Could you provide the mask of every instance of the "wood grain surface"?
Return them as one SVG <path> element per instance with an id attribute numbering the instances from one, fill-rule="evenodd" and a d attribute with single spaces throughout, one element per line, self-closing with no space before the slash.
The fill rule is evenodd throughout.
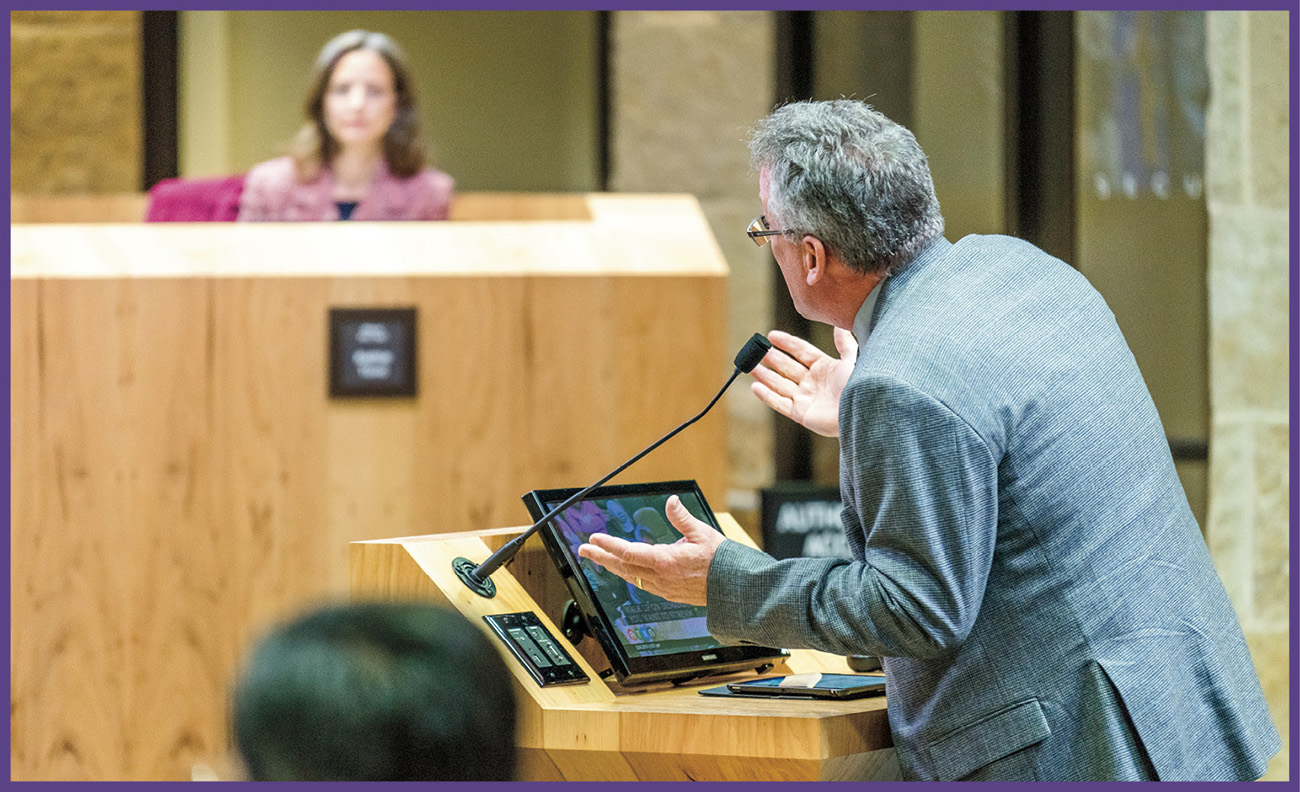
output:
<path id="1" fill-rule="evenodd" d="M 492 577 L 500 592 L 491 600 L 472 593 L 452 574 L 451 560 L 460 555 L 478 561 L 522 529 L 356 542 L 350 551 L 353 596 L 389 599 L 422 598 L 455 608 L 485 630 L 483 614 L 534 611 L 593 680 L 587 685 L 540 688 L 501 646 L 521 708 L 517 742 L 533 759 L 521 770 L 527 780 L 631 780 L 797 781 L 820 780 L 895 780 L 899 778 L 883 697 L 840 702 L 738 699 L 699 696 L 699 689 L 755 676 L 753 670 L 675 686 L 665 682 L 627 690 L 592 673 L 608 665 L 591 638 L 573 646 L 556 627 L 557 589 L 563 589 L 558 573 L 543 553 L 523 553 Z M 844 657 L 797 649 L 775 673 L 828 672 L 851 673 Z M 721 513 L 718 520 L 727 536 L 752 546 L 752 541 L 727 513 Z"/>
<path id="2" fill-rule="evenodd" d="M 147 193 L 79 194 L 48 195 L 11 193 L 11 224 L 43 223 L 130 223 L 144 221 L 150 198 Z M 552 220 L 591 220 L 587 193 L 549 193 L 470 192 L 456 194 L 452 199 L 451 220 L 491 221 Z"/>
<path id="3" fill-rule="evenodd" d="M 142 193 L 85 194 L 57 195 L 22 194 L 11 192 L 11 224 L 42 223 L 126 223 L 143 222 L 148 206 L 148 194 Z"/>
<path id="4" fill-rule="evenodd" d="M 485 529 L 527 521 L 519 496 L 536 487 L 584 486 L 701 409 L 730 373 L 730 351 L 723 349 L 726 268 L 693 198 L 678 196 L 586 196 L 586 219 L 389 224 L 14 225 L 11 231 L 11 777 L 16 780 L 184 780 L 197 762 L 221 767 L 227 758 L 226 695 L 238 663 L 256 635 L 307 606 L 347 596 L 350 541 Z M 327 397 L 326 318 L 331 307 L 415 306 L 419 314 L 419 397 L 405 400 L 331 400 Z M 713 414 L 624 474 L 619 481 L 694 478 L 721 504 L 728 482 L 722 405 Z"/>

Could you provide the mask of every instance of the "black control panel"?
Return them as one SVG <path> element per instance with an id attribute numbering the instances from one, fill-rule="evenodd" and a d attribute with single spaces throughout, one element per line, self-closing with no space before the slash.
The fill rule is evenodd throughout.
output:
<path id="1" fill-rule="evenodd" d="M 588 683 L 589 678 L 545 627 L 534 612 L 487 615 L 483 617 L 496 635 L 503 640 L 512 653 L 524 666 L 540 686 Z"/>

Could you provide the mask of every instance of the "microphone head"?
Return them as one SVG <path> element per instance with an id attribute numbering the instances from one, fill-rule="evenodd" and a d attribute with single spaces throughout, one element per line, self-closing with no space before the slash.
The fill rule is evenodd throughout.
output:
<path id="1" fill-rule="evenodd" d="M 735 367 L 743 373 L 749 373 L 758 365 L 768 350 L 772 348 L 770 341 L 763 335 L 756 332 L 746 343 L 738 353 L 734 361 Z"/>

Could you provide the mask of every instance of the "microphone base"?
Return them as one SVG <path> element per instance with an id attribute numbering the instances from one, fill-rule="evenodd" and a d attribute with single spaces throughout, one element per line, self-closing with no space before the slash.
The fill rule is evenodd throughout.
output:
<path id="1" fill-rule="evenodd" d="M 569 599 L 565 605 L 562 616 L 561 632 L 575 647 L 589 632 L 580 608 L 574 599 Z"/>
<path id="2" fill-rule="evenodd" d="M 850 655 L 845 657 L 849 666 L 854 672 L 865 672 L 878 671 L 882 669 L 882 665 L 879 656 L 859 655 Z"/>
<path id="3" fill-rule="evenodd" d="M 479 565 L 465 557 L 456 557 L 452 563 L 452 569 L 460 580 L 475 593 L 484 598 L 493 598 L 496 594 L 496 586 L 490 578 L 485 579 L 480 582 L 475 581 L 471 574 Z"/>

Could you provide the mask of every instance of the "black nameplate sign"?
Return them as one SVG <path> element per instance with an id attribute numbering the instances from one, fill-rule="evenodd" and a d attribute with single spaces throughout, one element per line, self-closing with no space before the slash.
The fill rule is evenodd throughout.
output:
<path id="1" fill-rule="evenodd" d="M 417 396 L 417 325 L 415 308 L 330 308 L 329 313 L 329 395 L 333 398 L 369 397 L 406 398 Z"/>
<path id="2" fill-rule="evenodd" d="M 800 557 L 849 557 L 849 551 L 840 519 L 842 505 L 838 488 L 818 487 L 793 484 L 779 484 L 773 488 L 761 490 L 761 506 L 760 515 L 764 551 L 778 559 Z"/>

